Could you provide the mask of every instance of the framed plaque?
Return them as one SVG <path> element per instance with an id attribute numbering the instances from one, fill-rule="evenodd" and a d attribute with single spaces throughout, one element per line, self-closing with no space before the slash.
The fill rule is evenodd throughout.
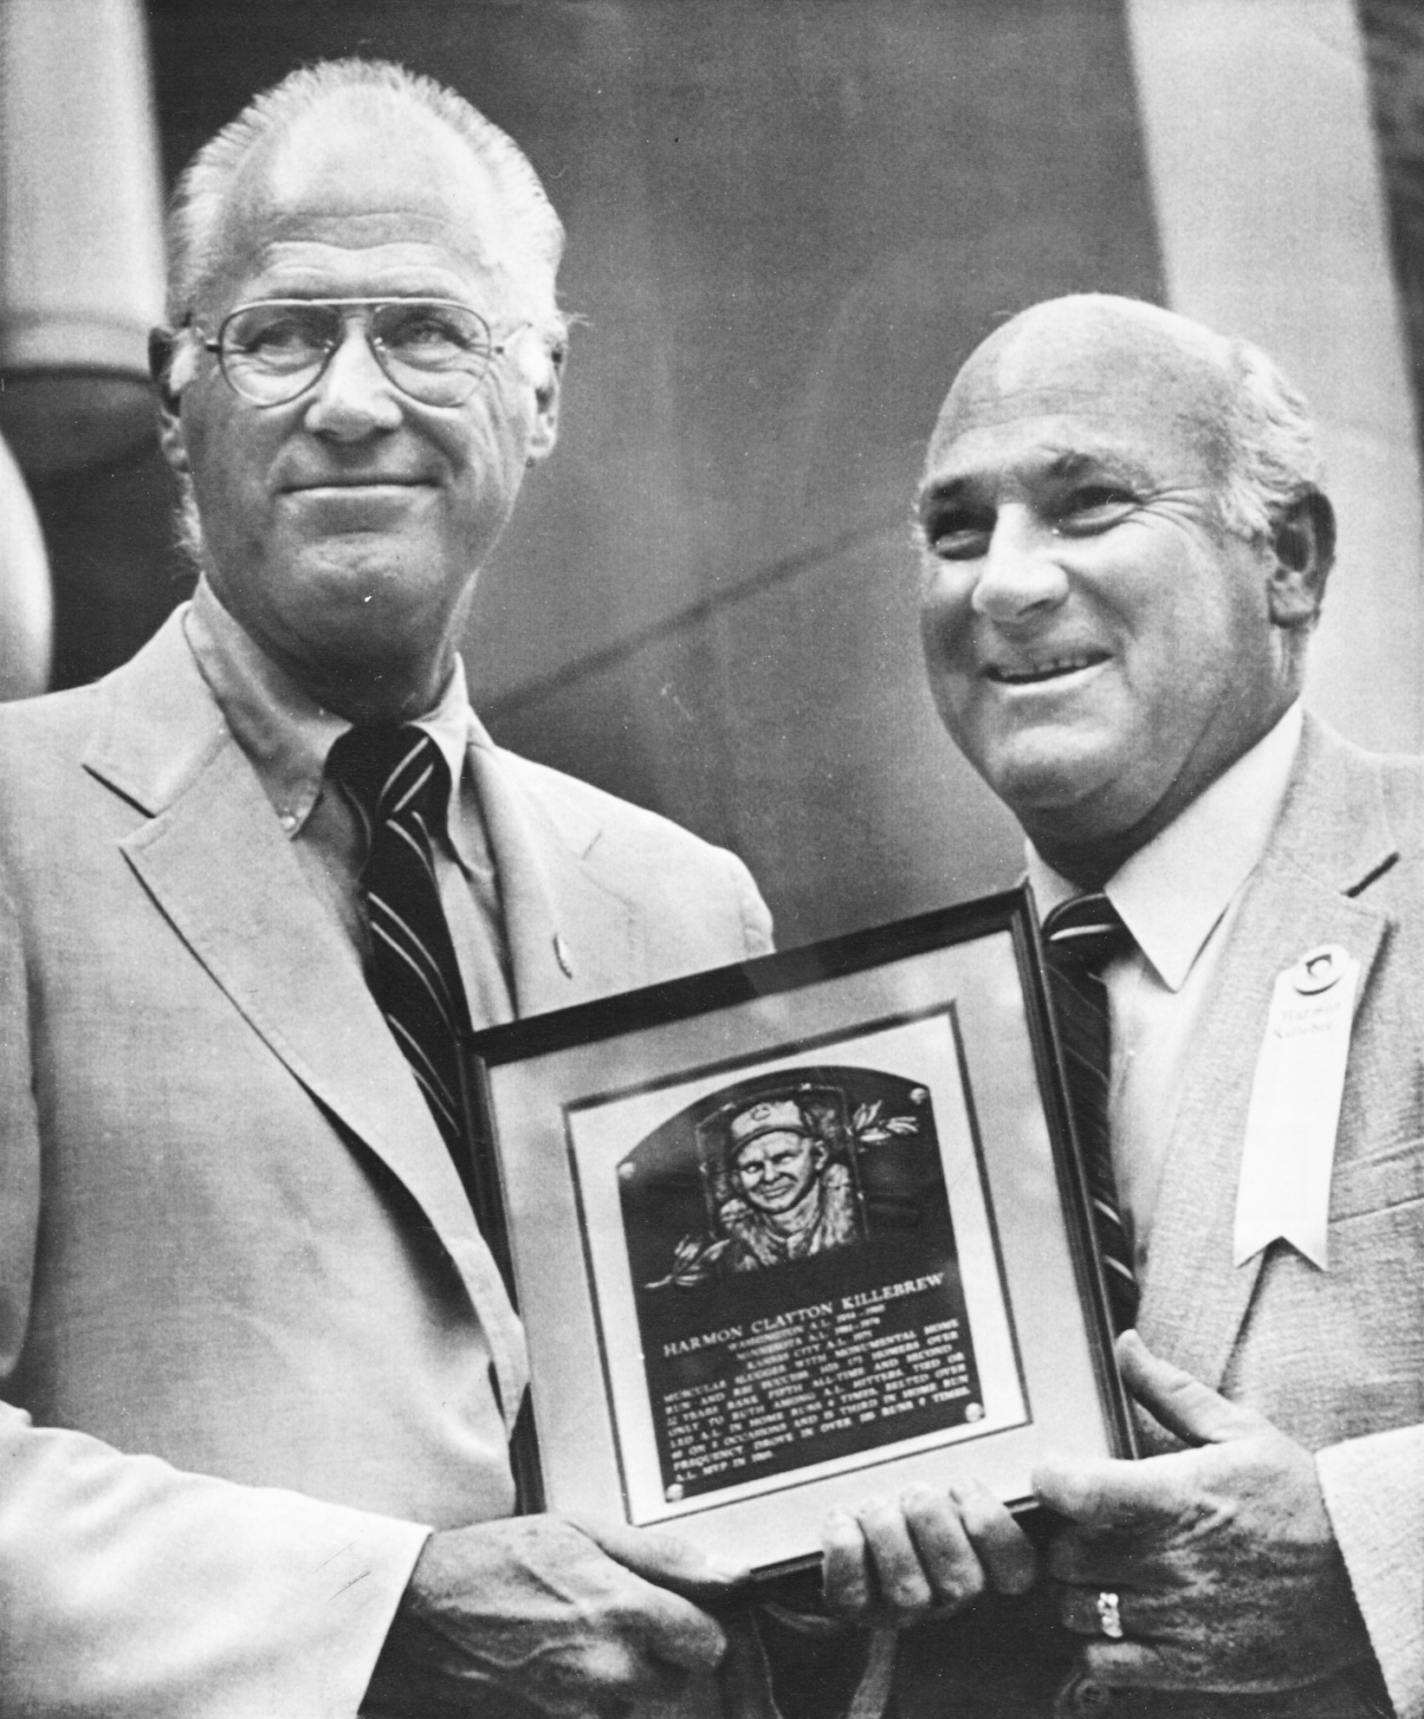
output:
<path id="1" fill-rule="evenodd" d="M 919 1483 L 980 1476 L 1014 1509 L 1029 1505 L 1032 1466 L 1048 1448 L 1080 1456 L 1127 1455 L 1131 1428 L 1115 1369 L 1081 1166 L 1072 1144 L 1029 897 L 1023 890 L 491 1030 L 473 1039 L 469 1104 L 486 1229 L 526 1326 L 533 1386 L 516 1454 L 526 1507 L 590 1513 L 682 1533 L 711 1554 L 777 1573 L 815 1557 L 825 1511 Z"/>

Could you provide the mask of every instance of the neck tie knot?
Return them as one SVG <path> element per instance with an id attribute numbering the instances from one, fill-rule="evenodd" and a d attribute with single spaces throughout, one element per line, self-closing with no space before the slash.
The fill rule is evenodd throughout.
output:
<path id="1" fill-rule="evenodd" d="M 1054 907 L 1043 920 L 1042 934 L 1053 961 L 1070 960 L 1084 970 L 1099 975 L 1112 959 L 1128 952 L 1133 946 L 1133 939 L 1112 901 L 1100 891 L 1076 895 Z"/>
<path id="2" fill-rule="evenodd" d="M 385 822 L 399 823 L 415 831 L 426 846 L 444 830 L 449 796 L 449 771 L 438 745 L 427 733 L 413 726 L 354 727 L 338 738 L 328 756 L 327 771 L 346 791 L 361 818 L 369 847 L 376 829 Z"/>

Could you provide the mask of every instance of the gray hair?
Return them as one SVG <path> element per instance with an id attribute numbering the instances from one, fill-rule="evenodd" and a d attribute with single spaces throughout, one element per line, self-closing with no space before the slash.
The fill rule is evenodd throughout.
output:
<path id="1" fill-rule="evenodd" d="M 1220 425 L 1225 465 L 1217 500 L 1222 524 L 1229 531 L 1257 541 L 1268 538 L 1291 505 L 1313 491 L 1323 491 L 1324 475 L 1314 424 L 1306 400 L 1264 351 L 1248 341 L 1235 338 L 1224 341 L 1227 372 L 1235 384 Z"/>
<path id="2" fill-rule="evenodd" d="M 368 92 L 373 102 L 397 114 L 415 107 L 433 117 L 467 145 L 473 157 L 488 173 L 509 219 L 517 271 L 532 296 L 531 317 L 550 351 L 561 352 L 568 326 L 556 303 L 555 286 L 564 243 L 564 228 L 531 164 L 510 137 L 454 91 L 394 63 L 350 58 L 303 67 L 260 95 L 198 151 L 177 182 L 169 212 L 169 262 L 167 312 L 172 328 L 189 324 L 199 298 L 220 263 L 229 201 L 243 165 L 260 146 L 277 137 L 327 102 L 356 91 Z"/>

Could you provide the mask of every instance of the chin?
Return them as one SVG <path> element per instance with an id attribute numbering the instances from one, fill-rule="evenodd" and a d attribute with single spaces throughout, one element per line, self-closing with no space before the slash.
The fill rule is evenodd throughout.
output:
<path id="1" fill-rule="evenodd" d="M 1121 766 L 1115 753 L 1098 746 L 1075 741 L 1074 736 L 1035 736 L 1031 744 L 1016 744 L 986 758 L 978 767 L 988 785 L 1026 827 L 1047 820 L 1072 823 L 1075 809 L 1093 804 L 1120 774 Z"/>
<path id="2" fill-rule="evenodd" d="M 426 612 L 448 604 L 452 580 L 436 571 L 444 565 L 377 542 L 353 543 L 345 545 L 340 553 L 308 557 L 294 579 L 304 585 L 307 605 L 315 612 L 325 611 L 351 621 L 397 628 Z"/>
<path id="3" fill-rule="evenodd" d="M 409 546 L 377 533 L 351 533 L 307 546 L 291 559 L 295 578 L 303 578 L 314 588 L 324 588 L 334 597 L 342 597 L 363 586 L 373 591 L 409 582 L 413 570 L 429 564 L 427 559 L 412 552 Z"/>

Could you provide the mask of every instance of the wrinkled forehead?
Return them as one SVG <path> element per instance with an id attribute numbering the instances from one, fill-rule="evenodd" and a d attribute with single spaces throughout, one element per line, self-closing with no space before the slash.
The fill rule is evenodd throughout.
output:
<path id="1" fill-rule="evenodd" d="M 941 410 L 927 453 L 926 474 L 930 477 L 982 446 L 1032 445 L 1038 437 L 1053 442 L 1055 453 L 1138 450 L 1145 459 L 1176 453 L 1219 472 L 1225 458 L 1232 383 L 1222 342 L 1206 330 L 1146 306 L 1109 309 L 1047 306 L 1014 319 L 975 350 L 958 375 Z"/>

